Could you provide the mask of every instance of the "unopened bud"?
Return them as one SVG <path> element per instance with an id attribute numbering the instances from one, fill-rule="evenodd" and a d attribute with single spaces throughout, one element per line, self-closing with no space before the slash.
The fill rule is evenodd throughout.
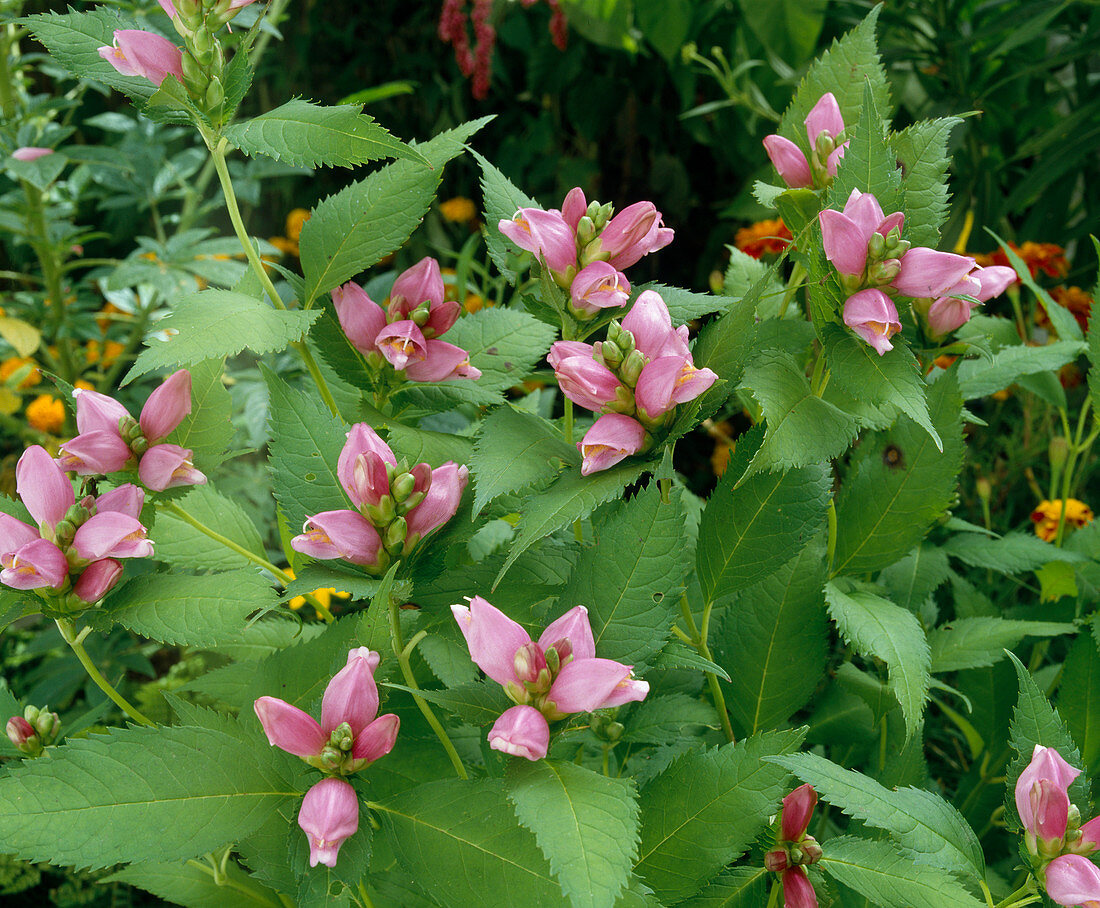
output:
<path id="1" fill-rule="evenodd" d="M 601 230 L 605 227 L 612 217 L 614 213 L 614 207 L 612 203 L 605 203 L 599 206 L 596 213 L 592 218 L 597 229 Z"/>
<path id="2" fill-rule="evenodd" d="M 992 493 L 992 485 L 989 479 L 983 476 L 978 478 L 975 484 L 977 493 L 980 499 L 986 502 L 990 501 Z"/>
<path id="3" fill-rule="evenodd" d="M 560 669 L 560 657 L 555 647 L 551 646 L 545 652 L 545 659 L 547 667 L 552 675 L 556 675 Z"/>
<path id="4" fill-rule="evenodd" d="M 210 82 L 207 88 L 205 100 L 208 109 L 213 110 L 218 108 L 223 104 L 225 96 L 220 80 L 214 78 Z"/>
<path id="5" fill-rule="evenodd" d="M 35 737 L 35 729 L 24 717 L 18 716 L 13 716 L 7 721 L 6 728 L 6 734 L 9 739 L 16 748 L 22 750 L 29 740 Z"/>
<path id="6" fill-rule="evenodd" d="M 800 844 L 802 855 L 801 864 L 808 865 L 816 863 L 822 859 L 823 852 L 820 846 L 812 836 L 806 835 Z"/>
<path id="7" fill-rule="evenodd" d="M 333 770 L 338 768 L 343 764 L 345 757 L 345 752 L 331 744 L 324 746 L 319 757 L 319 761 L 324 769 Z"/>
<path id="8" fill-rule="evenodd" d="M 616 721 L 612 721 L 605 727 L 605 736 L 610 743 L 615 743 L 621 738 L 626 728 L 622 724 Z"/>
<path id="9" fill-rule="evenodd" d="M 72 521 L 66 518 L 60 521 L 55 528 L 55 539 L 62 542 L 61 548 L 70 543 L 75 535 L 76 529 Z"/>
<path id="10" fill-rule="evenodd" d="M 611 340 L 599 343 L 598 355 L 609 369 L 614 370 L 621 364 L 624 358 L 623 351 Z"/>
<path id="11" fill-rule="evenodd" d="M 1056 471 L 1060 471 L 1064 465 L 1068 456 L 1068 444 L 1067 439 L 1063 436 L 1054 436 L 1049 443 L 1048 454 L 1052 470 Z"/>
<path id="12" fill-rule="evenodd" d="M 397 517 L 387 526 L 382 538 L 384 548 L 391 554 L 397 554 L 403 546 L 408 534 L 407 520 L 403 517 Z"/>
<path id="13" fill-rule="evenodd" d="M 646 358 L 639 350 L 634 349 L 625 358 L 618 371 L 620 379 L 626 384 L 632 388 L 636 385 L 642 371 L 646 363 Z"/>
<path id="14" fill-rule="evenodd" d="M 414 322 L 417 326 L 422 328 L 427 322 L 431 316 L 429 305 L 426 301 L 409 313 L 408 318 Z"/>
<path id="15" fill-rule="evenodd" d="M 789 855 L 791 863 L 797 865 L 803 863 L 803 853 L 799 845 L 795 844 L 789 845 Z"/>
<path id="16" fill-rule="evenodd" d="M 765 855 L 764 860 L 765 869 L 770 872 L 780 873 L 788 869 L 790 865 L 788 855 L 784 849 L 779 848 L 768 851 Z"/>
<path id="17" fill-rule="evenodd" d="M 597 232 L 595 224 L 591 217 L 585 215 L 580 218 L 576 230 L 576 235 L 578 243 L 583 246 L 593 239 Z"/>
<path id="18" fill-rule="evenodd" d="M 392 482 L 391 487 L 391 493 L 395 501 L 402 504 L 411 495 L 415 487 L 416 481 L 415 477 L 410 473 L 406 472 L 395 477 Z"/>
<path id="19" fill-rule="evenodd" d="M 149 444 L 144 436 L 139 435 L 130 443 L 130 447 L 134 454 L 141 456 L 149 449 Z"/>
<path id="20" fill-rule="evenodd" d="M 365 515 L 371 523 L 380 528 L 391 523 L 396 515 L 395 503 L 392 495 L 382 495 L 377 503 L 365 505 L 363 509 Z"/>
<path id="21" fill-rule="evenodd" d="M 354 743 L 354 734 L 349 723 L 344 722 L 339 725 L 331 732 L 329 741 L 332 746 L 343 752 L 347 752 L 351 750 Z"/>
<path id="22" fill-rule="evenodd" d="M 871 236 L 868 242 L 868 253 L 870 257 L 877 260 L 882 258 L 886 250 L 886 238 L 880 233 L 876 231 Z"/>
<path id="23" fill-rule="evenodd" d="M 404 502 L 400 504 L 399 511 L 402 514 L 408 513 L 423 501 L 427 493 L 423 491 L 418 491 L 410 495 Z"/>
<path id="24" fill-rule="evenodd" d="M 520 684 L 510 679 L 504 686 L 505 693 L 512 701 L 519 705 L 524 705 L 530 702 L 530 698 L 527 692 Z"/>
<path id="25" fill-rule="evenodd" d="M 898 275 L 901 269 L 901 265 L 900 260 L 896 259 L 888 259 L 871 265 L 868 270 L 868 276 L 871 283 L 878 285 L 886 285 L 893 281 Z"/>
<path id="26" fill-rule="evenodd" d="M 1077 830 L 1080 828 L 1082 816 L 1080 810 L 1077 805 L 1071 802 L 1068 810 L 1067 821 L 1067 830 Z"/>
<path id="27" fill-rule="evenodd" d="M 593 199 L 588 205 L 584 216 L 594 221 L 597 216 L 601 206 L 599 202 Z"/>
<path id="28" fill-rule="evenodd" d="M 822 130 L 817 136 L 814 148 L 823 161 L 836 149 L 836 140 L 828 130 Z"/>
<path id="29" fill-rule="evenodd" d="M 198 57 L 201 59 L 207 55 L 212 51 L 214 44 L 214 38 L 208 28 L 203 27 L 197 30 L 192 37 L 192 47 Z"/>
<path id="30" fill-rule="evenodd" d="M 522 682 L 535 682 L 538 678 L 541 671 L 547 668 L 548 662 L 539 646 L 535 643 L 529 643 L 519 647 L 514 656 L 513 665 L 517 678 Z"/>

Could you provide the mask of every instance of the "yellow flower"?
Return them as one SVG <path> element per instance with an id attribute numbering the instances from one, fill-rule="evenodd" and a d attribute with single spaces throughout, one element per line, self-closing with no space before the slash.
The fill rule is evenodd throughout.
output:
<path id="1" fill-rule="evenodd" d="M 348 592 L 339 592 L 333 587 L 315 589 L 312 594 L 326 609 L 330 609 L 333 597 L 345 600 L 351 597 Z M 294 597 L 287 603 L 292 610 L 297 610 L 306 604 L 306 599 L 303 595 Z M 295 579 L 295 572 L 288 567 L 283 570 L 293 579 Z M 317 610 L 317 616 L 321 618 L 321 613 Z"/>
<path id="2" fill-rule="evenodd" d="M 467 223 L 473 220 L 477 214 L 476 206 L 470 199 L 463 197 L 454 197 L 439 204 L 440 213 L 446 220 L 456 223 Z"/>
<path id="3" fill-rule="evenodd" d="M 87 381 L 82 379 L 80 379 L 74 382 L 74 387 L 78 389 L 85 390 L 95 390 L 94 385 Z"/>
<path id="4" fill-rule="evenodd" d="M 307 209 L 301 208 L 295 208 L 287 216 L 285 224 L 286 237 L 292 242 L 296 244 L 299 242 L 301 232 L 304 225 L 310 218 L 310 213 Z"/>
<path id="5" fill-rule="evenodd" d="M 1059 499 L 1054 501 L 1043 500 L 1030 515 L 1037 536 L 1049 542 L 1055 539 L 1063 508 L 1063 501 Z M 1087 504 L 1076 499 L 1067 499 L 1065 507 L 1065 524 L 1070 527 L 1081 528 L 1092 522 L 1094 514 Z"/>
<path id="6" fill-rule="evenodd" d="M 65 409 L 62 401 L 48 394 L 38 395 L 26 408 L 26 415 L 29 425 L 39 431 L 51 435 L 61 429 L 65 421 Z"/>
<path id="7" fill-rule="evenodd" d="M 41 374 L 33 359 L 24 357 L 12 357 L 0 364 L 0 383 L 4 383 L 16 373 L 26 366 L 32 367 L 30 371 L 22 380 L 19 386 L 20 389 L 26 389 L 38 385 L 41 381 Z"/>
<path id="8" fill-rule="evenodd" d="M 117 341 L 107 340 L 101 345 L 99 341 L 92 339 L 87 342 L 85 350 L 86 362 L 90 365 L 99 364 L 104 367 L 109 367 L 125 350 L 125 345 Z"/>

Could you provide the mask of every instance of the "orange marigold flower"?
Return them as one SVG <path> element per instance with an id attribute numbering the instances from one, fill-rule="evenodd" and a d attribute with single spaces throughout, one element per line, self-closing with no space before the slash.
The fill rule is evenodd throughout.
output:
<path id="1" fill-rule="evenodd" d="M 1026 240 L 1021 247 L 1010 241 L 1009 247 L 1018 254 L 1028 268 L 1032 277 L 1036 276 L 1040 270 L 1052 277 L 1061 277 L 1068 273 L 1069 267 L 1064 248 L 1052 243 L 1039 243 Z M 1007 256 L 1000 248 L 990 254 L 975 254 L 974 257 L 978 265 L 985 267 L 996 265 L 1011 266 Z"/>
<path id="2" fill-rule="evenodd" d="M 111 322 L 115 320 L 110 316 L 121 314 L 130 314 L 108 302 L 102 308 L 96 318 L 97 324 L 102 332 L 106 332 Z"/>
<path id="3" fill-rule="evenodd" d="M 26 389 L 38 385 L 41 381 L 41 374 L 33 359 L 22 357 L 12 357 L 0 364 L 0 383 L 4 383 L 16 373 L 27 366 L 32 366 L 31 370 L 22 380 L 19 385 L 19 389 Z"/>
<path id="4" fill-rule="evenodd" d="M 456 223 L 467 223 L 473 220 L 477 214 L 476 206 L 470 199 L 463 197 L 455 197 L 440 203 L 439 210 L 444 219 Z"/>
<path id="5" fill-rule="evenodd" d="M 48 434 L 53 434 L 61 429 L 65 421 L 65 410 L 63 402 L 59 399 L 47 394 L 43 394 L 36 397 L 26 408 L 26 417 L 29 425 L 38 431 Z"/>
<path id="6" fill-rule="evenodd" d="M 761 221 L 738 230 L 735 236 L 735 247 L 757 260 L 766 254 L 776 254 L 784 251 L 793 238 L 789 230 L 781 219 Z"/>
<path id="7" fill-rule="evenodd" d="M 1063 501 L 1059 499 L 1054 501 L 1043 500 L 1030 515 L 1037 536 L 1049 542 L 1055 539 L 1063 508 Z M 1094 515 L 1088 505 L 1078 499 L 1067 499 L 1065 507 L 1065 524 L 1070 527 L 1081 528 L 1092 522 Z"/>
<path id="8" fill-rule="evenodd" d="M 1081 288 L 1076 286 L 1069 287 L 1063 286 L 1058 286 L 1049 291 L 1052 297 L 1072 313 L 1083 331 L 1087 330 L 1093 299 L 1091 295 Z M 1043 307 L 1039 306 L 1036 310 L 1035 317 L 1036 323 L 1041 327 L 1048 328 L 1051 324 Z"/>

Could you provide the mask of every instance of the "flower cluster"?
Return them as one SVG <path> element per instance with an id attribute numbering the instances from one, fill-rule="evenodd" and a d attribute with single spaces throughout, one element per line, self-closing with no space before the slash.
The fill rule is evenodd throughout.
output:
<path id="1" fill-rule="evenodd" d="M 773 165 L 788 187 L 795 188 L 823 187 L 829 185 L 836 174 L 838 162 L 843 156 L 848 144 L 844 139 L 845 125 L 835 96 L 830 92 L 823 95 L 811 110 L 804 122 L 811 151 L 810 160 L 795 143 L 777 134 L 767 136 L 762 142 Z"/>
<path id="2" fill-rule="evenodd" d="M 141 489 L 128 483 L 95 498 L 88 496 L 77 503 L 71 482 L 42 446 L 32 446 L 23 453 L 16 467 L 17 490 L 36 527 L 0 512 L 0 583 L 17 590 L 35 590 L 55 598 L 65 597 L 73 607 L 95 603 L 114 587 L 123 572 L 120 559 L 150 557 L 154 548 L 138 518 L 145 499 Z"/>
<path id="3" fill-rule="evenodd" d="M 385 573 L 392 556 L 409 553 L 418 542 L 454 516 L 468 480 L 469 468 L 449 461 L 433 469 L 426 462 L 409 467 L 406 461 L 399 463 L 389 447 L 367 423 L 360 423 L 352 427 L 338 461 L 337 476 L 355 508 L 329 511 L 307 517 L 302 534 L 293 538 L 291 545 L 297 551 L 318 559 L 342 559 L 362 566 L 374 574 Z"/>
<path id="4" fill-rule="evenodd" d="M 494 749 L 533 761 L 546 757 L 549 741 L 549 722 L 560 720 L 573 713 L 585 713 L 644 699 L 650 689 L 647 682 L 634 679 L 631 666 L 595 657 L 595 644 L 586 608 L 578 605 L 547 626 L 536 644 L 524 628 L 479 596 L 474 596 L 467 606 L 456 604 L 451 607 L 475 663 L 490 678 L 500 684 L 515 705 L 504 712 L 489 732 L 489 744 Z"/>
<path id="5" fill-rule="evenodd" d="M 163 442 L 191 411 L 191 376 L 187 370 L 180 370 L 167 378 L 148 398 L 138 420 L 134 420 L 124 406 L 112 398 L 95 391 L 78 389 L 73 392 L 77 402 L 77 436 L 61 445 L 59 463 L 65 469 L 81 475 L 107 474 L 130 468 L 136 463 L 138 475 L 143 485 L 154 492 L 185 485 L 204 484 L 207 478 L 192 463 L 193 450 Z"/>
<path id="6" fill-rule="evenodd" d="M 1069 799 L 1068 788 L 1081 772 L 1067 763 L 1055 749 L 1036 745 L 1030 762 L 1017 781 L 1014 794 L 1016 805 L 1024 831 L 1026 849 L 1032 857 L 1040 879 L 1044 879 L 1048 894 L 1061 905 L 1076 905 L 1100 898 L 1100 874 L 1085 856 L 1100 850 L 1100 816 L 1082 824 L 1080 811 Z"/>
<path id="7" fill-rule="evenodd" d="M 643 292 L 621 324 L 611 322 L 606 340 L 593 345 L 572 341 L 558 341 L 552 347 L 548 356 L 562 391 L 570 400 L 601 415 L 578 445 L 583 457 L 583 475 L 608 468 L 629 455 L 646 449 L 652 442 L 651 433 L 670 422 L 675 405 L 695 399 L 712 385 L 718 376 L 709 369 L 696 369 L 687 342 L 688 332 L 686 325 L 674 330 L 667 307 L 656 291 Z"/>
<path id="8" fill-rule="evenodd" d="M 498 225 L 501 232 L 516 245 L 539 256 L 544 262 L 555 282 L 570 293 L 570 310 L 581 320 L 593 318 L 602 308 L 622 308 L 629 299 L 630 285 L 622 270 L 636 263 L 644 256 L 668 246 L 674 236 L 674 231 L 663 226 L 660 212 L 648 201 L 634 203 L 616 214 L 610 204 L 588 203 L 582 190 L 578 186 L 567 193 L 561 209 L 520 208 L 511 220 L 500 220 Z"/>
<path id="9" fill-rule="evenodd" d="M 22 716 L 16 715 L 8 719 L 5 730 L 8 738 L 16 749 L 29 756 L 39 756 L 45 747 L 53 743 L 59 736 L 61 725 L 58 713 L 49 711 L 47 707 L 39 708 L 28 704 Z"/>
<path id="10" fill-rule="evenodd" d="M 1047 542 L 1051 542 L 1056 538 L 1059 523 L 1062 519 L 1062 512 L 1065 511 L 1064 523 L 1068 527 L 1080 529 L 1092 522 L 1095 516 L 1088 504 L 1076 499 L 1067 499 L 1064 505 L 1061 499 L 1051 500 L 1043 500 L 1031 513 L 1030 518 L 1034 525 L 1034 530 L 1037 536 Z"/>
<path id="11" fill-rule="evenodd" d="M 340 325 L 351 343 L 374 368 L 380 368 L 384 360 L 410 380 L 422 382 L 480 378 L 480 371 L 470 365 L 468 352 L 459 347 L 438 339 L 454 325 L 462 309 L 457 301 L 445 299 L 445 288 L 438 262 L 427 256 L 397 277 L 385 308 L 373 301 L 362 287 L 350 282 L 334 290 L 332 296 Z"/>
<path id="12" fill-rule="evenodd" d="M 810 784 L 804 784 L 783 798 L 779 830 L 775 847 L 767 852 L 764 859 L 766 869 L 771 872 L 779 873 L 782 883 L 785 908 L 818 908 L 816 894 L 804 868 L 819 861 L 823 855 L 822 849 L 813 837 L 807 834 L 807 829 L 818 800 L 817 792 Z"/>
<path id="13" fill-rule="evenodd" d="M 270 744 L 301 758 L 310 765 L 330 775 L 312 786 L 303 799 L 298 821 L 309 840 L 311 867 L 321 863 L 331 867 L 335 866 L 341 844 L 358 830 L 359 806 L 355 790 L 342 777 L 360 770 L 389 753 L 395 744 L 401 720 L 394 713 L 378 716 L 379 698 L 374 673 L 380 661 L 380 655 L 363 646 L 349 651 L 346 665 L 331 679 L 323 694 L 320 721 L 282 699 L 266 696 L 255 700 L 254 708 Z"/>
<path id="14" fill-rule="evenodd" d="M 968 320 L 973 306 L 1002 292 L 1013 273 L 1005 268 L 978 268 L 973 258 L 922 247 L 913 247 L 901 237 L 905 216 L 899 212 L 886 216 L 874 195 L 853 190 L 842 212 L 827 208 L 819 214 L 825 255 L 838 272 L 840 283 L 848 296 L 843 309 L 843 322 L 881 355 L 893 348 L 889 338 L 901 330 L 897 309 L 887 292 L 905 295 L 919 301 L 916 308 L 928 316 L 930 334 L 937 335 L 956 328 Z"/>

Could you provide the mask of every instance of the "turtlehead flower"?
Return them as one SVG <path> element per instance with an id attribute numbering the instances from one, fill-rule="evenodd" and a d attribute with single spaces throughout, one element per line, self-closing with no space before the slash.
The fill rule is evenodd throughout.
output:
<path id="1" fill-rule="evenodd" d="M 571 304 L 576 311 L 591 315 L 598 314 L 599 310 L 606 308 L 622 308 L 629 301 L 630 284 L 624 275 L 608 262 L 598 261 L 588 265 L 577 274 L 570 287 Z"/>
<path id="2" fill-rule="evenodd" d="M 543 259 L 550 270 L 569 282 L 576 273 L 577 251 L 575 231 L 566 221 L 561 212 L 554 210 L 547 211 L 536 208 L 519 208 L 510 220 L 501 219 L 498 223 L 499 231 L 518 247 L 530 252 Z"/>
<path id="3" fill-rule="evenodd" d="M 156 34 L 139 30 L 126 29 L 113 31 L 114 46 L 103 46 L 98 49 L 99 55 L 113 66 L 119 73 L 129 76 L 138 76 L 148 79 L 159 86 L 170 74 L 182 82 L 182 51 L 170 41 Z"/>
<path id="4" fill-rule="evenodd" d="M 271 745 L 300 757 L 311 765 L 326 772 L 344 775 L 358 771 L 391 751 L 401 722 L 395 714 L 378 715 L 379 697 L 373 674 L 380 661 L 379 653 L 360 647 L 349 651 L 346 665 L 329 682 L 322 699 L 320 724 L 307 713 L 279 698 L 266 696 L 255 700 L 254 709 Z"/>
<path id="5" fill-rule="evenodd" d="M 674 238 L 674 231 L 663 226 L 660 213 L 652 202 L 643 201 L 634 203 L 612 217 L 598 237 L 600 253 L 613 268 L 621 270 L 634 264 L 644 256 L 668 246 Z"/>
<path id="6" fill-rule="evenodd" d="M 1045 869 L 1045 887 L 1048 896 L 1059 905 L 1083 908 L 1100 908 L 1100 868 L 1086 858 L 1076 855 L 1066 855 L 1055 858 Z"/>
<path id="7" fill-rule="evenodd" d="M 317 559 L 341 559 L 364 566 L 372 573 L 384 573 L 392 556 L 409 553 L 418 542 L 455 515 L 469 476 L 468 467 L 448 462 L 433 470 L 426 462 L 409 467 L 405 461 L 399 463 L 391 450 L 367 423 L 352 426 L 338 462 L 337 475 L 354 508 L 324 512 L 308 517 L 302 534 L 293 538 L 290 545 L 296 550 Z"/>
<path id="8" fill-rule="evenodd" d="M 818 800 L 816 792 L 810 784 L 804 784 L 786 796 L 783 800 L 776 846 L 765 854 L 765 868 L 770 871 L 780 873 L 786 906 L 795 906 L 799 908 L 817 908 L 816 894 L 804 868 L 820 860 L 822 856 L 822 850 L 813 837 L 807 834 L 807 829 Z"/>
<path id="9" fill-rule="evenodd" d="M 629 399 L 629 407 L 633 405 L 627 388 L 605 364 L 595 358 L 595 352 L 593 346 L 580 342 L 560 341 L 553 344 L 547 358 L 554 370 L 562 393 L 569 399 L 580 406 L 598 413 L 610 412 L 623 401 Z"/>
<path id="10" fill-rule="evenodd" d="M 1067 828 L 1070 806 L 1068 787 L 1081 772 L 1066 762 L 1056 750 L 1036 744 L 1031 762 L 1020 775 L 1015 787 L 1015 802 L 1025 833 L 1028 850 L 1033 854 L 1057 854 L 1061 851 Z"/>
<path id="11" fill-rule="evenodd" d="M 1064 502 L 1060 499 L 1050 501 L 1041 501 L 1030 516 L 1037 536 L 1045 541 L 1050 542 L 1055 540 L 1062 512 L 1066 511 L 1064 521 L 1067 527 L 1078 529 L 1082 528 L 1093 521 L 1095 515 L 1087 504 L 1077 499 L 1069 499 Z"/>
<path id="12" fill-rule="evenodd" d="M 958 329 L 969 320 L 976 306 L 998 296 L 1017 279 L 1013 269 L 1002 266 L 991 266 L 986 268 L 977 267 L 943 295 L 930 303 L 927 313 L 928 332 L 931 337 L 938 338 Z M 962 299 L 963 295 L 973 299 Z"/>
<path id="13" fill-rule="evenodd" d="M 890 339 L 902 329 L 894 302 L 879 289 L 870 288 L 858 292 L 849 297 L 843 307 L 843 323 L 850 328 L 881 356 L 893 347 Z"/>
<path id="14" fill-rule="evenodd" d="M 54 153 L 54 150 L 49 148 L 29 146 L 24 146 L 13 151 L 11 156 L 17 160 L 24 162 L 30 162 Z"/>
<path id="15" fill-rule="evenodd" d="M 500 684 L 516 705 L 502 714 L 489 734 L 490 747 L 534 761 L 546 756 L 549 738 L 549 722 L 563 719 L 570 714 L 617 706 L 646 698 L 650 685 L 634 678 L 630 666 L 595 657 L 595 646 L 586 608 L 578 605 L 547 626 L 536 644 L 522 627 L 482 598 L 475 595 L 468 606 L 457 604 L 450 607 L 469 648 L 471 658 L 488 677 Z"/>
<path id="16" fill-rule="evenodd" d="M 310 849 L 309 865 L 314 868 L 318 863 L 335 868 L 342 843 L 357 832 L 359 820 L 359 806 L 356 794 L 351 785 L 342 779 L 330 777 L 315 783 L 304 796 L 298 817 L 298 825 L 306 833 Z"/>
<path id="17" fill-rule="evenodd" d="M 581 474 L 586 475 L 608 469 L 629 456 L 644 450 L 647 438 L 646 430 L 637 420 L 621 414 L 609 413 L 599 417 L 577 445 L 582 457 Z"/>
<path id="18" fill-rule="evenodd" d="M 839 159 L 843 156 L 848 143 L 839 141 L 845 129 L 842 115 L 834 95 L 830 92 L 823 95 L 808 114 L 804 122 L 811 152 L 810 161 L 796 143 L 776 133 L 766 137 L 763 141 L 767 154 L 783 181 L 791 188 L 804 188 L 827 185 L 836 174 Z"/>

